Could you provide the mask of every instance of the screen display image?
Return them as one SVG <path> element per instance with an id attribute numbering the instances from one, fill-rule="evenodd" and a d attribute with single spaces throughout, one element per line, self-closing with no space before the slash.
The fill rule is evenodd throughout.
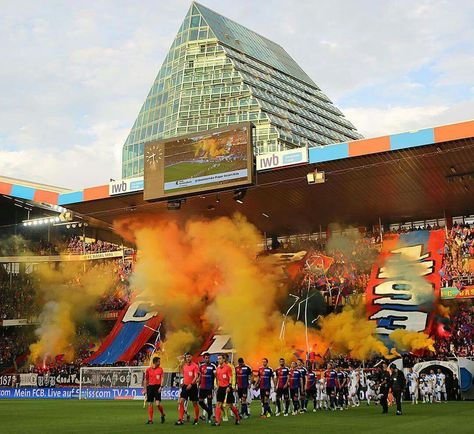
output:
<path id="1" fill-rule="evenodd" d="M 240 124 L 209 131 L 157 142 L 150 142 L 145 145 L 145 200 L 164 198 L 217 189 L 252 184 L 253 161 L 251 131 L 251 124 Z"/>

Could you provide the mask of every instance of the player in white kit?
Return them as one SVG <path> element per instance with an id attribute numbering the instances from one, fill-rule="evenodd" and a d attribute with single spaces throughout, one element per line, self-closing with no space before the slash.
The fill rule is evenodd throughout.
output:
<path id="1" fill-rule="evenodd" d="M 436 376 L 436 398 L 437 402 L 442 402 L 443 397 L 444 398 L 444 402 L 447 402 L 446 383 L 446 378 L 445 374 L 442 373 L 441 369 L 438 369 Z"/>
<path id="2" fill-rule="evenodd" d="M 432 403 L 435 401 L 435 396 L 436 390 L 435 392 L 436 386 L 436 375 L 434 372 L 434 370 L 430 370 L 430 372 L 427 376 L 429 402 Z"/>
<path id="3" fill-rule="evenodd" d="M 370 403 L 372 399 L 376 400 L 377 398 L 377 393 L 375 389 L 376 385 L 375 381 L 371 378 L 367 378 L 367 389 L 366 393 L 367 405 L 370 406 Z"/>
<path id="4" fill-rule="evenodd" d="M 323 375 L 316 383 L 316 408 L 321 411 L 324 407 L 324 411 L 329 409 L 329 399 L 328 395 L 326 391 L 326 381 Z"/>
<path id="5" fill-rule="evenodd" d="M 360 405 L 359 397 L 358 394 L 360 382 L 360 375 L 359 370 L 355 370 L 351 367 L 350 366 L 348 374 L 349 380 L 349 397 L 352 401 L 352 406 L 355 407 Z"/>
<path id="6" fill-rule="evenodd" d="M 328 411 L 329 407 L 329 398 L 327 394 L 326 387 L 326 382 L 324 376 L 321 377 L 321 378 L 317 380 L 316 387 L 316 399 L 317 407 L 315 407 L 319 410 L 323 410 L 323 408 Z"/>
<path id="7" fill-rule="evenodd" d="M 412 404 L 417 404 L 418 402 L 418 392 L 419 388 L 418 381 L 418 376 L 416 372 L 414 372 L 412 368 L 409 368 L 407 375 L 407 380 L 410 397 L 412 401 Z"/>

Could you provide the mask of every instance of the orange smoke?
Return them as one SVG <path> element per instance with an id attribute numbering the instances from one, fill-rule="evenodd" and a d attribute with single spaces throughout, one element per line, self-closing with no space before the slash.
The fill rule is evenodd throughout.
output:
<path id="1" fill-rule="evenodd" d="M 257 258 L 262 235 L 240 215 L 236 214 L 231 218 L 220 218 L 213 220 L 196 220 L 183 223 L 173 220 L 164 221 L 153 215 L 139 215 L 115 222 L 116 231 L 123 237 L 136 243 L 139 254 L 132 282 L 140 297 L 151 302 L 165 319 L 166 334 L 163 349 L 169 367 L 176 365 L 176 357 L 185 352 L 199 349 L 210 333 L 218 328 L 232 336 L 232 342 L 239 356 L 245 357 L 246 362 L 255 366 L 266 356 L 273 365 L 282 356 L 289 361 L 299 355 L 303 357 L 307 350 L 323 355 L 329 349 L 332 354 L 348 354 L 357 359 L 366 359 L 377 355 L 392 358 L 397 352 L 388 348 L 375 335 L 375 323 L 366 319 L 363 307 L 355 309 L 345 309 L 341 314 L 331 314 L 319 322 L 320 330 L 307 329 L 302 322 L 285 319 L 280 311 L 281 302 L 288 296 L 287 289 L 279 285 L 278 278 L 281 271 L 271 256 Z"/>

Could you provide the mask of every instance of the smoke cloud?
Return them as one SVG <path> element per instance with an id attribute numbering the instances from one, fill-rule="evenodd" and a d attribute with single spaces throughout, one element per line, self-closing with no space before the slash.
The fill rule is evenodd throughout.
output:
<path id="1" fill-rule="evenodd" d="M 307 348 L 321 355 L 329 351 L 333 354 L 348 354 L 360 360 L 379 355 L 389 358 L 397 354 L 395 350 L 388 348 L 375 335 L 375 322 L 366 320 L 364 306 L 345 309 L 342 313 L 329 315 L 321 320 L 318 329 L 311 328 L 307 330 L 303 322 L 284 317 L 280 311 L 288 295 L 287 289 L 281 285 L 279 280 L 280 270 L 271 257 L 258 257 L 261 234 L 240 215 L 236 214 L 231 218 L 182 222 L 175 220 L 161 220 L 153 215 L 139 215 L 116 222 L 115 229 L 123 238 L 136 243 L 139 255 L 132 281 L 139 297 L 150 301 L 165 320 L 164 358 L 169 367 L 176 366 L 176 357 L 187 351 L 195 351 L 201 347 L 205 338 L 218 328 L 232 336 L 232 341 L 239 355 L 245 358 L 248 363 L 257 364 L 265 356 L 274 364 L 282 356 L 289 360 L 305 353 Z M 403 342 L 404 346 L 420 345 L 420 340 L 406 338 Z M 283 335 L 279 332 L 285 322 Z M 405 333 L 399 332 L 400 339 Z"/>
<path id="2" fill-rule="evenodd" d="M 43 308 L 39 317 L 40 325 L 35 331 L 38 340 L 30 346 L 30 359 L 36 363 L 41 363 L 47 358 L 53 358 L 58 355 L 64 354 L 63 360 L 70 362 L 74 359 L 77 324 L 94 317 L 92 313 L 101 295 L 110 288 L 113 282 L 113 267 L 111 263 L 96 264 L 85 272 L 84 263 L 63 262 L 59 265 L 45 264 L 40 267 L 38 271 L 40 283 L 38 290 L 40 299 L 39 303 L 43 304 Z"/>

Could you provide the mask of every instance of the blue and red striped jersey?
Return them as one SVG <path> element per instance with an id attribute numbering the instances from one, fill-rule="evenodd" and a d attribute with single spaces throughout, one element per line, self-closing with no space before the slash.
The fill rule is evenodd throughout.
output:
<path id="1" fill-rule="evenodd" d="M 235 367 L 235 370 L 237 386 L 237 387 L 241 389 L 245 389 L 249 388 L 250 380 L 250 379 L 252 375 L 252 370 L 249 366 L 245 365 L 239 366 L 241 365 L 239 365 Z"/>
<path id="2" fill-rule="evenodd" d="M 336 378 L 337 374 L 335 370 L 326 370 L 325 372 L 326 382 L 326 386 L 332 388 L 336 386 Z"/>
<path id="3" fill-rule="evenodd" d="M 301 377 L 303 381 L 303 385 L 305 384 L 307 372 L 308 372 L 306 368 L 303 366 L 299 366 L 301 367 L 297 367 L 301 375 Z"/>
<path id="4" fill-rule="evenodd" d="M 290 371 L 290 375 L 289 379 L 290 385 L 289 384 L 290 389 L 299 389 L 301 385 L 300 379 L 302 378 L 301 375 L 301 371 L 298 369 L 291 369 Z"/>
<path id="5" fill-rule="evenodd" d="M 275 374 L 277 379 L 277 388 L 283 388 L 287 385 L 289 373 L 289 368 L 287 367 L 280 367 L 275 370 Z"/>
<path id="6" fill-rule="evenodd" d="M 260 389 L 271 389 L 271 381 L 273 377 L 273 371 L 270 367 L 266 367 L 266 368 L 262 366 L 263 367 L 260 367 L 258 372 L 259 376 L 259 385 Z"/>
<path id="7" fill-rule="evenodd" d="M 308 371 L 310 372 L 307 372 L 306 381 L 306 389 L 309 390 L 314 389 L 317 381 L 316 373 L 312 371 Z"/>
<path id="8" fill-rule="evenodd" d="M 344 372 L 340 371 L 338 371 L 337 374 L 337 387 L 343 387 L 343 385 L 345 378 Z"/>
<path id="9" fill-rule="evenodd" d="M 207 364 L 204 363 L 200 365 L 200 372 L 201 376 L 200 381 L 200 388 L 205 390 L 209 390 L 213 389 L 214 385 L 215 374 L 216 370 L 216 366 L 213 363 Z"/>

